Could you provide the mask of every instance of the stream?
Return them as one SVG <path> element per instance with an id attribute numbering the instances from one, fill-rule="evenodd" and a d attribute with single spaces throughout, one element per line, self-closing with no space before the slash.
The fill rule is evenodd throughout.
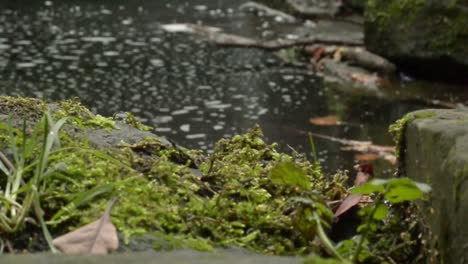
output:
<path id="1" fill-rule="evenodd" d="M 0 95 L 29 96 L 55 101 L 77 97 L 95 113 L 110 116 L 117 112 L 131 111 L 141 121 L 154 127 L 154 134 L 167 137 L 188 148 L 198 148 L 208 151 L 218 139 L 244 132 L 258 123 L 263 129 L 268 142 L 279 142 L 281 150 L 291 152 L 290 148 L 310 154 L 308 131 L 345 139 L 368 140 L 380 145 L 392 145 L 387 129 L 389 125 L 409 111 L 436 106 L 438 101 L 467 104 L 468 96 L 459 92 L 453 87 L 407 80 L 406 76 L 385 89 L 385 96 L 353 90 L 346 86 L 330 85 L 306 67 L 295 66 L 284 62 L 273 53 L 256 49 L 217 47 L 189 34 L 164 32 L 160 25 L 171 23 L 195 23 L 219 27 L 229 32 L 250 37 L 260 36 L 267 38 L 280 34 L 291 34 L 295 25 L 288 25 L 272 18 L 265 18 L 238 10 L 238 6 L 246 1 L 218 0 L 197 0 L 73 1 L 59 1 L 5 0 L 0 2 Z M 351 169 L 355 161 L 353 152 L 343 152 L 339 143 L 317 138 L 316 143 L 320 160 L 326 170 Z M 307 22 L 316 30 L 360 37 L 360 26 L 345 24 L 334 24 L 329 21 Z M 315 126 L 309 123 L 310 118 L 337 114 L 344 123 L 338 126 Z"/>

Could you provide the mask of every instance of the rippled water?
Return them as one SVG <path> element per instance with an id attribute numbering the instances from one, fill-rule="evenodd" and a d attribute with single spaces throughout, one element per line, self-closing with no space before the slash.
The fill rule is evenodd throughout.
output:
<path id="1" fill-rule="evenodd" d="M 379 144 L 390 144 L 390 139 L 386 131 L 388 125 L 408 111 L 425 107 L 427 100 L 423 100 L 417 95 L 410 100 L 390 100 L 359 94 L 351 94 L 346 90 L 329 87 L 308 69 L 286 65 L 273 54 L 256 49 L 219 48 L 187 34 L 165 33 L 159 26 L 166 23 L 202 23 L 249 36 L 274 36 L 271 26 L 279 28 L 284 27 L 281 23 L 240 12 L 237 8 L 244 1 L 216 0 L 197 1 L 155 0 L 134 1 L 0 1 L 0 94 L 32 96 L 53 101 L 77 97 L 95 112 L 105 115 L 111 115 L 119 111 L 131 111 L 144 122 L 153 126 L 158 135 L 166 136 L 187 147 L 209 149 L 217 139 L 243 132 L 257 123 L 261 125 L 269 141 L 279 142 L 282 149 L 288 150 L 287 144 L 299 151 L 308 151 L 309 145 L 306 132 L 311 131 L 337 137 L 361 140 L 372 140 Z M 318 139 L 317 143 L 321 158 L 328 169 L 350 168 L 353 163 L 353 154 L 342 152 L 339 144 Z M 337 114 L 345 121 L 345 125 L 334 127 L 315 127 L 308 123 L 309 117 Z M 398 86 L 402 91 L 410 88 Z M 328 25 L 324 25 L 327 30 L 333 29 Z M 288 33 L 287 27 L 281 30 Z"/>

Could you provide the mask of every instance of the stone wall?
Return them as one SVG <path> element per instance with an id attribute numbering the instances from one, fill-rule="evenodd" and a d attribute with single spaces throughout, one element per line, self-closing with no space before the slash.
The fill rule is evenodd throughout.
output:
<path id="1" fill-rule="evenodd" d="M 429 204 L 426 208 L 429 213 L 424 216 L 432 230 L 434 237 L 433 243 L 435 241 L 445 263 L 468 263 L 468 112 L 456 110 L 430 110 L 411 113 L 414 118 L 409 118 L 404 136 L 401 160 L 403 169 L 407 176 L 418 181 L 429 183 L 432 187 Z"/>

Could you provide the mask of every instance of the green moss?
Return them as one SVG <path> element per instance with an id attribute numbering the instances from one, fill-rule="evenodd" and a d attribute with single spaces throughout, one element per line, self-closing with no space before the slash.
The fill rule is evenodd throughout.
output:
<path id="1" fill-rule="evenodd" d="M 47 104 L 43 101 L 38 99 L 19 97 L 4 96 L 0 96 L 0 113 L 7 115 L 17 116 L 21 116 L 23 118 L 37 120 L 43 115 L 47 108 Z"/>
<path id="2" fill-rule="evenodd" d="M 401 157 L 401 154 L 404 148 L 404 137 L 406 129 L 406 126 L 408 122 L 416 119 L 424 118 L 428 118 L 432 117 L 436 115 L 434 112 L 426 112 L 422 113 L 414 114 L 411 113 L 407 114 L 393 124 L 389 127 L 389 132 L 392 136 L 396 149 L 395 153 L 398 158 Z"/>
<path id="3" fill-rule="evenodd" d="M 127 117 L 125 120 L 125 121 L 127 124 L 132 126 L 142 131 L 151 131 L 152 129 L 152 127 L 145 125 L 138 121 L 135 116 L 131 113 L 130 112 L 126 112 Z"/>
<path id="4" fill-rule="evenodd" d="M 77 98 L 64 101 L 58 103 L 59 108 L 54 114 L 57 118 L 66 117 L 74 124 L 80 127 L 103 128 L 108 130 L 115 129 L 119 129 L 116 125 L 114 120 L 98 115 L 93 114 L 91 111 L 81 104 Z"/>
<path id="5" fill-rule="evenodd" d="M 365 14 L 367 20 L 372 22 L 376 24 L 378 28 L 383 29 L 387 28 L 390 23 L 403 23 L 407 26 L 411 25 L 417 17 L 427 4 L 427 0 L 395 0 L 391 1 L 373 0 L 368 0 Z"/>
<path id="6" fill-rule="evenodd" d="M 366 20 L 366 41 L 374 49 L 378 49 L 380 44 L 382 54 L 392 54 L 392 49 L 396 49 L 394 46 L 405 47 L 407 41 L 423 34 L 431 37 L 417 42 L 418 47 L 407 47 L 413 49 L 427 49 L 440 55 L 453 56 L 453 54 L 468 54 L 468 49 L 465 39 L 468 34 L 468 17 L 465 10 L 457 0 L 447 4 L 443 3 L 432 3 L 426 0 L 369 0 L 367 5 L 365 14 Z M 388 35 L 392 35 L 394 39 L 389 40 Z M 384 41 L 390 43 L 385 43 L 381 46 Z"/>
<path id="7" fill-rule="evenodd" d="M 202 176 L 195 176 L 189 168 L 195 158 L 184 151 L 163 146 L 158 139 L 148 138 L 137 144 L 120 146 L 120 150 L 106 151 L 82 148 L 58 154 L 55 159 L 67 165 L 65 182 L 59 174 L 51 177 L 50 192 L 44 196 L 44 207 L 51 216 L 64 208 L 68 209 L 52 222 L 57 230 L 64 226 L 72 227 L 88 223 L 99 217 L 111 196 L 119 196 L 119 201 L 112 213 L 112 220 L 119 230 L 129 238 L 133 235 L 146 234 L 157 234 L 175 247 L 186 246 L 199 249 L 223 246 L 238 246 L 259 252 L 271 254 L 303 254 L 317 250 L 312 242 L 315 235 L 315 226 L 307 221 L 306 215 L 315 212 L 320 214 L 325 224 L 330 224 L 332 215 L 324 201 L 342 198 L 345 192 L 343 185 L 346 177 L 337 175 L 334 181 L 328 181 L 323 174 L 302 157 L 289 156 L 276 151 L 276 145 L 269 145 L 264 142 L 259 128 L 255 128 L 245 135 L 219 141 L 212 156 L 201 160 L 200 169 Z M 295 187 L 274 182 L 270 179 L 269 173 L 278 163 L 289 160 L 302 170 L 310 181 L 313 193 L 319 193 L 321 197 Z M 80 207 L 68 206 L 77 195 L 105 185 L 111 185 L 113 190 L 101 194 L 90 203 Z M 309 204 L 299 203 L 292 197 L 301 197 Z"/>
<path id="8" fill-rule="evenodd" d="M 204 156 L 200 151 L 184 149 L 172 144 L 163 144 L 159 138 L 148 137 L 135 144 L 122 144 L 115 148 L 96 148 L 71 130 L 60 130 L 61 148 L 50 153 L 49 165 L 56 170 L 46 176 L 40 198 L 44 216 L 54 236 L 94 221 L 100 217 L 109 200 L 118 196 L 118 201 L 112 211 L 112 221 L 129 243 L 150 236 L 155 249 L 193 248 L 199 250 L 209 250 L 219 247 L 239 247 L 265 254 L 290 255 L 320 254 L 324 250 L 317 242 L 318 225 L 328 230 L 334 217 L 328 205 L 329 201 L 341 200 L 347 193 L 344 184 L 346 176 L 339 173 L 331 177 L 325 175 L 302 155 L 296 153 L 289 155 L 278 152 L 276 144 L 267 144 L 259 127 L 255 127 L 244 135 L 237 135 L 229 139 L 222 139 L 216 144 L 212 155 Z M 409 228 L 410 224 L 403 225 L 400 216 L 396 214 L 390 227 L 400 227 L 377 234 L 375 239 L 379 256 L 393 245 L 396 251 L 400 251 L 400 234 Z M 66 108 L 61 114 L 69 113 L 81 120 L 92 117 L 89 111 L 77 103 L 58 103 Z M 407 256 L 407 246 L 402 246 L 402 258 Z M 71 126 L 82 126 L 82 123 L 72 122 Z M 411 241 L 405 241 L 403 245 L 409 245 Z M 405 121 L 398 126 L 403 129 Z M 426 113 L 417 117 L 430 116 Z M 0 130 L 6 125 L 0 124 Z"/>

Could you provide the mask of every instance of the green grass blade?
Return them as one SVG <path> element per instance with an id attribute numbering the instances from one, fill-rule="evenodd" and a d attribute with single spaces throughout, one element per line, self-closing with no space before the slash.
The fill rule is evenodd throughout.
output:
<path id="1" fill-rule="evenodd" d="M 35 192 L 34 203 L 34 207 L 36 214 L 37 218 L 38 218 L 45 238 L 51 251 L 54 255 L 58 253 L 58 251 L 53 244 L 53 240 L 51 235 L 44 220 L 43 216 L 43 212 L 40 203 L 39 195 L 36 190 Z"/>

